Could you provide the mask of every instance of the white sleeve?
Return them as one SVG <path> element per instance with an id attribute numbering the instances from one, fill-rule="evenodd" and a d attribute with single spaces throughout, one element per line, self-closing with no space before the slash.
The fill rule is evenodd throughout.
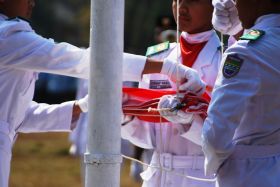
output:
<path id="1" fill-rule="evenodd" d="M 131 142 L 133 144 L 139 147 L 146 149 L 154 149 L 155 147 L 155 141 L 154 143 L 155 138 L 155 134 L 153 128 L 153 124 L 146 123 L 141 121 L 136 118 L 131 122 L 121 127 L 121 134 L 122 138 L 127 140 Z"/>
<path id="2" fill-rule="evenodd" d="M 24 133 L 43 132 L 61 132 L 70 131 L 74 101 L 66 102 L 59 104 L 55 105 L 41 104 L 32 101 L 27 111 L 26 110 L 26 115 L 24 120 L 16 131 Z"/>
<path id="3" fill-rule="evenodd" d="M 23 69 L 29 71 L 52 73 L 57 74 L 76 77 L 83 78 L 89 78 L 89 49 L 81 49 L 70 44 L 66 43 L 56 43 L 51 39 L 46 39 L 37 34 L 33 32 L 21 31 L 23 32 L 16 32 L 6 37 L 0 45 L 1 46 L 0 57 L 0 66 L 6 67 L 10 67 L 18 69 Z"/>
<path id="4" fill-rule="evenodd" d="M 208 111 L 208 116 L 204 123 L 202 132 L 203 150 L 206 157 L 206 175 L 215 174 L 219 168 L 230 155 L 233 151 L 235 144 L 233 139 L 236 129 L 239 125 L 246 110 L 246 108 L 249 104 L 250 100 L 256 93 L 258 89 L 259 79 L 251 75 L 258 75 L 254 63 L 250 61 L 244 48 L 240 47 L 235 47 L 227 50 L 224 57 L 226 57 L 223 61 L 223 66 L 220 70 L 212 96 L 211 102 Z M 244 61 L 239 68 L 231 69 L 232 67 L 228 62 L 229 56 L 236 56 Z M 236 74 L 230 74 L 234 72 Z"/>
<path id="5" fill-rule="evenodd" d="M 146 63 L 147 57 L 143 56 L 124 53 L 123 58 L 123 81 L 141 81 L 142 77 L 142 73 L 144 69 Z"/>
<path id="6" fill-rule="evenodd" d="M 203 122 L 204 122 L 202 118 L 198 115 L 194 115 L 194 118 L 190 127 L 187 131 L 181 134 L 181 136 L 187 139 L 200 146 L 202 145 L 202 141 L 201 137 L 202 131 Z"/>
<path id="7" fill-rule="evenodd" d="M 0 66 L 4 67 L 8 67 L 30 71 L 50 73 L 89 79 L 89 73 L 90 49 L 82 49 L 67 43 L 56 43 L 51 39 L 47 39 L 35 33 L 27 22 L 19 20 L 19 21 L 8 21 L 0 26 L 1 31 L 0 36 L 1 41 L 0 46 L 1 49 L 0 54 Z M 146 57 L 124 53 L 123 72 L 123 81 L 137 81 L 141 80 L 143 71 L 146 61 Z"/>

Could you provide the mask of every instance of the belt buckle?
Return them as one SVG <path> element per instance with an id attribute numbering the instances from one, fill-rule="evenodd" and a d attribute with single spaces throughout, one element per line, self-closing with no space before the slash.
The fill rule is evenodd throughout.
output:
<path id="1" fill-rule="evenodd" d="M 172 171 L 173 167 L 173 158 L 172 154 L 167 153 L 163 153 L 161 157 L 162 159 L 162 165 L 164 169 L 168 171 Z"/>

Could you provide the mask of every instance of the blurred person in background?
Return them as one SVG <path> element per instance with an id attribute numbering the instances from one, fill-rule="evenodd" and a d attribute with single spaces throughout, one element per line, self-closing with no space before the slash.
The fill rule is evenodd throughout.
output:
<path id="1" fill-rule="evenodd" d="M 172 16 L 164 15 L 162 16 L 158 16 L 157 20 L 156 21 L 156 25 L 154 31 L 154 39 L 157 44 L 160 43 L 167 41 L 171 42 L 175 42 L 176 40 L 176 23 L 173 17 Z"/>
<path id="2" fill-rule="evenodd" d="M 184 116 L 182 120 L 171 115 L 163 113 L 163 116 L 170 116 L 165 119 L 174 123 L 149 123 L 136 119 L 122 127 L 122 137 L 129 140 L 136 145 L 145 149 L 153 150 L 153 155 L 150 164 L 155 166 L 167 168 L 172 171 L 186 175 L 203 178 L 207 178 L 204 174 L 204 157 L 201 145 L 201 135 L 203 120 L 200 116 L 191 114 Z M 206 91 L 210 96 L 216 79 L 220 65 L 221 58 L 220 41 L 215 31 L 213 30 L 211 22 L 213 8 L 211 0 L 200 0 L 196 1 L 182 0 L 177 5 L 177 0 L 173 0 L 172 5 L 173 12 L 175 19 L 177 19 L 177 6 L 179 9 L 179 20 L 176 20 L 179 24 L 180 31 L 182 31 L 179 44 L 166 42 L 153 47 L 149 47 L 147 51 L 147 56 L 157 59 L 171 58 L 175 61 L 178 61 L 185 66 L 192 68 L 198 72 L 200 79 L 208 85 Z M 214 182 L 191 180 L 168 172 L 153 168 L 149 168 L 141 174 L 143 181 L 143 187 L 155 187 L 153 186 L 170 187 L 187 186 L 192 187 L 203 186 L 207 187 L 214 186 Z M 153 74 L 148 75 L 144 75 L 139 85 L 141 88 L 165 90 L 176 90 L 176 84 L 165 75 Z M 176 96 L 163 97 L 159 105 L 163 108 L 170 108 L 170 106 L 164 105 L 174 98 L 177 100 Z M 177 45 L 179 48 L 179 58 L 177 58 Z"/>
<path id="3" fill-rule="evenodd" d="M 74 122 L 77 120 L 81 110 L 86 111 L 87 103 L 87 97 L 77 102 L 70 102 L 52 106 L 44 104 L 39 104 L 32 101 L 34 92 L 35 82 L 39 72 L 43 72 L 71 76 L 88 79 L 89 75 L 89 49 L 81 49 L 70 44 L 66 43 L 56 43 L 51 39 L 47 39 L 35 33 L 26 19 L 30 19 L 35 4 L 35 0 L 0 0 L 0 36 L 1 40 L 0 47 L 0 69 L 1 93 L 2 99 L 0 103 L 0 111 L 1 115 L 0 122 L 0 187 L 7 187 L 9 175 L 12 146 L 15 140 L 17 133 L 43 132 L 50 131 L 68 131 L 75 126 Z M 163 61 L 158 61 L 135 55 L 128 54 L 124 54 L 124 80 L 140 80 L 143 73 L 160 72 L 166 74 L 175 79 L 175 63 L 167 58 Z M 182 83 L 182 89 L 186 89 L 190 86 L 199 89 L 204 89 L 204 84 L 197 78 L 197 74 L 189 68 L 180 67 L 180 72 Z"/>

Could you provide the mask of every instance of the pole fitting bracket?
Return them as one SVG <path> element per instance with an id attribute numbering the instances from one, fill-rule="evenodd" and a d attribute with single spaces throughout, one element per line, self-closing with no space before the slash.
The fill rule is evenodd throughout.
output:
<path id="1" fill-rule="evenodd" d="M 84 156 L 84 163 L 87 164 L 99 165 L 100 164 L 121 164 L 123 159 L 121 154 L 95 154 L 85 153 Z"/>

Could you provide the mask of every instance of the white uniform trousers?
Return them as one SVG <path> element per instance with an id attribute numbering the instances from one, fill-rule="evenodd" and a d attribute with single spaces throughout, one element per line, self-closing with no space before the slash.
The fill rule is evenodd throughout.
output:
<path id="1" fill-rule="evenodd" d="M 141 174 L 142 180 L 143 178 L 143 183 L 142 187 L 208 187 L 215 186 L 215 182 L 209 182 L 199 181 L 183 177 L 172 173 L 173 172 L 179 173 L 181 175 L 187 175 L 205 179 L 204 172 L 204 156 L 178 156 L 167 153 L 163 153 L 159 154 L 154 151 L 151 162 L 152 166 L 160 167 L 161 166 L 169 171 L 162 171 L 159 169 L 149 168 Z"/>
<path id="2" fill-rule="evenodd" d="M 229 157 L 218 171 L 216 187 L 280 187 L 280 144 L 276 145 L 237 145 L 235 150 L 231 156 Z"/>

